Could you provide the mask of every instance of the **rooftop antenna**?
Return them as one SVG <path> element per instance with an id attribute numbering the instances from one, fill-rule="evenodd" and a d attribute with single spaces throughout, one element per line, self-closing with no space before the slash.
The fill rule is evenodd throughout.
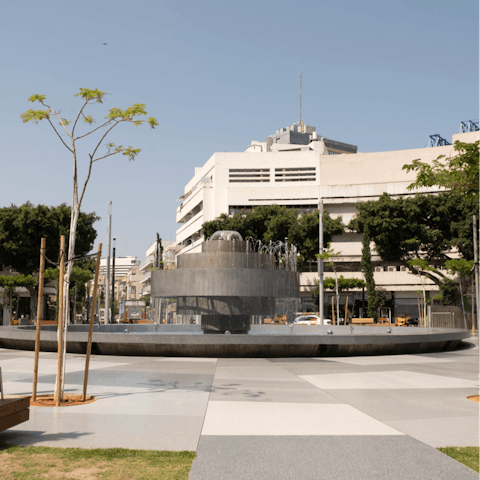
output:
<path id="1" fill-rule="evenodd" d="M 300 125 L 302 121 L 302 80 L 303 72 L 301 72 L 300 79 Z"/>

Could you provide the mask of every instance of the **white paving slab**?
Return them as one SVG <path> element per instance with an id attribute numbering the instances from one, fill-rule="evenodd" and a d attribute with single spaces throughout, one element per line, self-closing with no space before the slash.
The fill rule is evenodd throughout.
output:
<path id="1" fill-rule="evenodd" d="M 374 356 L 352 357 L 339 357 L 329 358 L 325 357 L 319 358 L 315 358 L 316 360 L 327 361 L 337 363 L 365 366 L 386 365 L 411 364 L 440 363 L 452 362 L 458 359 L 454 358 L 438 358 L 419 355 L 387 355 L 383 356 Z"/>
<path id="2" fill-rule="evenodd" d="M 413 389 L 444 388 L 476 388 L 478 391 L 478 381 L 459 379 L 444 376 L 434 375 L 405 371 L 384 371 L 380 372 L 346 373 L 333 374 L 311 375 L 302 375 L 299 377 L 324 390 L 347 389 Z"/>
<path id="3" fill-rule="evenodd" d="M 208 407 L 201 435 L 246 436 L 289 436 L 322 435 L 403 435 L 402 433 L 380 422 L 348 405 L 328 404 L 305 404 L 254 402 L 232 402 L 210 401 Z"/>

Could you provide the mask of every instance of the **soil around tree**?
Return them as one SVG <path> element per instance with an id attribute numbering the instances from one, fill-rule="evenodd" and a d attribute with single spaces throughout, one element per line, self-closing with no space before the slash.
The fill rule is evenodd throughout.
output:
<path id="1" fill-rule="evenodd" d="M 90 396 L 87 395 L 85 401 L 82 401 L 82 395 L 78 394 L 64 394 L 63 397 L 62 402 L 60 402 L 60 407 L 69 406 L 83 405 L 97 401 L 96 397 Z M 55 398 L 53 394 L 47 394 L 43 395 L 37 395 L 36 400 L 30 399 L 30 406 L 47 407 L 56 407 L 56 403 Z"/>

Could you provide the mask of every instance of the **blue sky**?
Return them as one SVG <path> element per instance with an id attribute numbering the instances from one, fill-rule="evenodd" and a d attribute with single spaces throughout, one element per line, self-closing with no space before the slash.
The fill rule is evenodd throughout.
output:
<path id="1" fill-rule="evenodd" d="M 299 74 L 303 71 L 303 119 L 328 138 L 358 145 L 361 152 L 406 149 L 424 147 L 430 134 L 438 133 L 449 140 L 458 131 L 460 120 L 478 119 L 479 34 L 478 1 L 472 0 L 457 2 L 438 0 L 345 0 L 341 2 L 305 1 L 301 3 L 278 1 L 111 1 L 31 0 L 3 3 L 0 24 L 2 71 L 0 82 L 3 93 L 1 128 L 3 134 L 0 182 L 0 207 L 27 202 L 55 205 L 71 201 L 71 157 L 48 124 L 22 124 L 20 114 L 32 106 L 26 99 L 33 93 L 46 94 L 51 107 L 62 109 L 62 116 L 71 119 L 80 108 L 80 100 L 73 96 L 81 87 L 96 88 L 109 92 L 105 105 L 92 107 L 91 114 L 100 120 L 112 106 L 125 108 L 134 103 L 145 103 L 149 114 L 156 117 L 160 125 L 154 130 L 122 124 L 110 134 L 107 140 L 143 149 L 135 163 L 120 156 L 96 163 L 82 210 L 97 213 L 103 219 L 96 223 L 99 241 L 106 244 L 107 201 L 113 200 L 113 236 L 117 236 L 117 254 L 144 257 L 146 248 L 154 241 L 157 230 L 164 239 L 175 239 L 177 200 L 194 171 L 216 151 L 244 151 L 252 140 L 263 140 L 277 129 L 299 120 Z M 79 159 L 81 179 L 91 143 L 86 140 Z"/>

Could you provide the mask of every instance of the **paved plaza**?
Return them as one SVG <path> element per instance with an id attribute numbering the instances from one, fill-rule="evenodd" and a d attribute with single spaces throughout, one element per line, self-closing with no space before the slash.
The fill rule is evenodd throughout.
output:
<path id="1" fill-rule="evenodd" d="M 194 450 L 198 452 L 190 476 L 191 480 L 238 479 L 416 479 L 478 479 L 478 474 L 437 451 L 436 446 L 479 446 L 479 404 L 465 398 L 479 391 L 478 338 L 466 341 L 467 348 L 451 352 L 417 355 L 327 358 L 234 359 L 92 356 L 88 393 L 99 398 L 96 402 L 82 406 L 55 408 L 31 407 L 30 420 L 0 434 L 0 441 L 24 445 L 93 448 L 114 447 L 163 450 Z M 13 395 L 32 395 L 33 352 L 0 349 L 0 357 L 5 393 Z M 56 354 L 41 352 L 40 357 L 38 394 L 53 392 L 57 365 Z M 80 393 L 83 383 L 84 355 L 68 354 L 65 393 Z"/>

